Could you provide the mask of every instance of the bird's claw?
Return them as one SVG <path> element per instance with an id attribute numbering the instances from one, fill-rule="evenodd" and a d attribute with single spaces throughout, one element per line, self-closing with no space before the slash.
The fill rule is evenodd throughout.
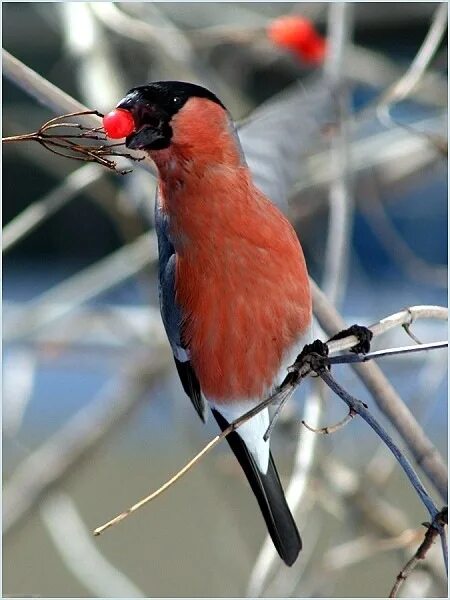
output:
<path id="1" fill-rule="evenodd" d="M 310 344 L 306 344 L 296 359 L 293 365 L 289 369 L 289 375 L 293 376 L 296 378 L 301 378 L 313 371 L 319 373 L 330 368 L 327 357 L 328 357 L 328 345 L 320 340 L 316 340 Z"/>
<path id="2" fill-rule="evenodd" d="M 359 325 L 355 324 L 350 327 L 346 329 L 341 331 L 329 339 L 328 342 L 334 341 L 340 339 L 342 339 L 351 335 L 357 337 L 358 343 L 353 346 L 349 351 L 358 354 L 367 354 L 370 350 L 370 345 L 373 335 L 372 331 L 366 327 Z"/>

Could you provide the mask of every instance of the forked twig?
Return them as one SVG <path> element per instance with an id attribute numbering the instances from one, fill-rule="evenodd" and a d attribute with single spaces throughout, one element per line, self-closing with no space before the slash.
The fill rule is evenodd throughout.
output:
<path id="1" fill-rule="evenodd" d="M 448 508 L 444 507 L 435 517 L 431 523 L 423 523 L 427 528 L 424 539 L 414 555 L 405 565 L 397 576 L 395 583 L 389 595 L 389 598 L 396 598 L 401 587 L 407 578 L 418 564 L 420 560 L 424 560 L 434 541 L 448 523 Z"/>
<path id="2" fill-rule="evenodd" d="M 132 171 L 129 169 L 118 169 L 115 161 L 105 157 L 117 156 L 136 161 L 144 160 L 144 157 L 137 157 L 125 152 L 119 152 L 113 149 L 124 144 L 119 143 L 94 145 L 90 143 L 79 143 L 88 140 L 106 142 L 107 139 L 102 127 L 93 128 L 84 126 L 78 123 L 66 122 L 65 119 L 77 116 L 94 115 L 102 117 L 102 113 L 95 110 L 89 110 L 70 113 L 53 118 L 46 122 L 35 132 L 2 138 L 3 143 L 27 141 L 36 141 L 44 148 L 59 156 L 85 162 L 95 162 L 117 173 L 124 175 Z M 79 130 L 79 133 L 55 133 L 62 128 Z"/>
<path id="3" fill-rule="evenodd" d="M 316 368 L 318 373 L 324 382 L 351 408 L 360 416 L 364 419 L 367 423 L 383 441 L 397 459 L 430 515 L 433 520 L 438 512 L 439 512 L 432 499 L 424 487 L 409 461 L 401 451 L 389 435 L 370 412 L 365 404 L 354 397 L 341 387 L 326 368 Z"/>

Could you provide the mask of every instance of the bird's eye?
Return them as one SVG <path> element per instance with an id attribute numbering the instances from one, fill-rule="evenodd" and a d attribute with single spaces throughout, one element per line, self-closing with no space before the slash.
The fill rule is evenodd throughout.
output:
<path id="1" fill-rule="evenodd" d="M 181 101 L 181 97 L 175 96 L 174 96 L 172 100 L 173 104 L 176 106 L 180 105 L 182 100 Z"/>

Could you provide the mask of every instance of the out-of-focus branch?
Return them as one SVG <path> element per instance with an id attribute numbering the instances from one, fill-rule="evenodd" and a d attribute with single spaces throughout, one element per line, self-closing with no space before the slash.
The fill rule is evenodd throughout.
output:
<path id="1" fill-rule="evenodd" d="M 373 364 L 361 364 L 352 366 L 359 377 L 372 395 L 378 407 L 395 428 L 418 464 L 436 488 L 444 500 L 447 496 L 447 469 L 439 453 L 416 420 L 377 365 Z M 314 312 L 320 324 L 327 334 L 332 335 L 346 327 L 345 322 L 316 284 L 312 281 L 313 302 Z M 447 318 L 447 310 L 440 307 L 414 307 L 410 313 L 408 309 L 381 320 L 379 324 L 370 328 L 374 335 L 379 335 L 394 326 L 412 322 L 416 318 L 436 318 L 441 320 Z M 352 342 L 339 340 L 330 343 L 330 347 L 335 351 L 347 349 L 358 342 L 353 335 Z"/>
<path id="2" fill-rule="evenodd" d="M 7 481 L 3 494 L 3 532 L 7 533 L 22 520 L 43 497 L 50 490 L 64 477 L 68 475 L 84 459 L 135 410 L 146 397 L 149 387 L 161 377 L 171 363 L 169 349 L 163 345 L 159 350 L 154 352 L 140 364 L 131 368 L 121 381 L 111 381 L 86 408 L 81 409 L 74 417 L 27 457 Z"/>
<path id="3" fill-rule="evenodd" d="M 17 433 L 22 423 L 24 414 L 32 396 L 34 384 L 36 376 L 38 361 L 36 356 L 30 348 L 14 348 L 5 353 L 3 359 L 3 370 L 2 421 L 2 429 L 4 436 L 11 438 Z"/>
<path id="4" fill-rule="evenodd" d="M 400 79 L 383 94 L 378 107 L 378 113 L 384 123 L 387 116 L 389 127 L 391 124 L 389 117 L 389 106 L 406 98 L 417 85 L 424 74 L 436 51 L 445 33 L 447 26 L 447 16 L 448 6 L 446 2 L 442 2 L 438 7 L 435 12 L 431 26 L 423 43 L 414 59 L 405 73 Z"/>
<path id="5" fill-rule="evenodd" d="M 182 29 L 177 27 L 175 23 L 163 12 L 159 6 L 153 3 L 146 8 L 156 15 L 157 25 L 148 23 L 142 19 L 137 19 L 127 14 L 113 2 L 94 2 L 90 3 L 92 10 L 101 22 L 107 27 L 121 35 L 152 47 L 159 55 L 164 70 L 172 73 L 171 77 L 186 80 L 202 82 L 214 88 L 218 95 L 221 96 L 227 106 L 247 105 L 236 86 L 232 90 L 223 79 L 217 77 L 215 73 L 201 58 L 201 53 L 196 52 L 191 40 Z M 163 64 L 167 65 L 165 70 Z"/>
<path id="6" fill-rule="evenodd" d="M 124 76 L 119 63 L 115 58 L 114 48 L 92 12 L 90 4 L 85 2 L 68 2 L 57 5 L 62 24 L 62 32 L 66 51 L 75 61 L 74 74 L 77 78 L 79 87 L 86 102 L 106 111 L 110 109 L 124 94 Z"/>
<path id="7" fill-rule="evenodd" d="M 401 79 L 403 74 L 398 64 L 382 54 L 362 46 L 353 45 L 349 50 L 348 59 L 345 66 L 345 77 L 351 80 L 381 89 L 385 89 Z M 435 70 L 423 73 L 422 86 L 409 89 L 409 94 L 418 102 L 434 107 L 446 107 L 447 87 L 444 75 Z"/>
<path id="8" fill-rule="evenodd" d="M 377 553 L 406 548 L 409 548 L 418 538 L 421 530 L 407 529 L 398 535 L 392 537 L 379 539 L 372 535 L 365 535 L 347 542 L 341 544 L 327 551 L 323 559 L 324 569 L 327 571 L 338 571 L 365 560 L 372 557 Z"/>
<path id="9" fill-rule="evenodd" d="M 152 349 L 154 345 L 163 343 L 166 339 L 159 309 L 153 306 L 127 306 L 105 305 L 101 307 L 83 305 L 78 307 L 76 311 L 67 316 L 63 324 L 58 323 L 40 330 L 27 337 L 27 344 L 39 348 L 40 345 L 54 347 L 68 347 L 74 351 L 92 348 L 100 350 L 108 348 L 122 351 L 126 348 L 140 344 L 145 344 L 147 348 Z M 23 308 L 14 303 L 4 301 L 3 306 L 4 313 L 3 318 L 7 320 L 17 314 L 22 314 Z M 59 311 L 58 308 L 48 307 L 49 312 Z"/>
<path id="10" fill-rule="evenodd" d="M 54 85 L 13 56 L 3 48 L 2 55 L 3 75 L 44 106 L 50 109 L 56 114 L 88 111 L 89 109 Z M 98 127 L 101 123 L 100 119 L 94 115 L 88 115 L 85 119 L 87 124 L 93 127 Z"/>
<path id="11" fill-rule="evenodd" d="M 442 162 L 442 156 L 437 154 L 435 147 L 430 144 L 428 139 L 422 136 L 413 136 L 401 126 L 397 125 L 391 129 L 366 136 L 352 141 L 352 160 L 349 166 L 353 178 L 369 173 L 372 174 L 375 168 L 378 179 L 383 186 L 389 186 L 410 177 L 421 170 L 438 161 Z M 312 188 L 330 185 L 332 175 L 329 168 L 329 152 L 325 151 L 311 156 L 305 165 L 299 167 L 298 180 L 293 191 L 296 196 Z M 440 132 L 446 125 L 446 114 L 440 113 L 437 117 L 413 122 L 409 124 L 416 129 L 423 131 Z M 318 202 L 315 196 L 314 201 Z"/>
<path id="12" fill-rule="evenodd" d="M 106 171 L 99 166 L 94 164 L 87 164 L 68 175 L 64 181 L 54 189 L 39 200 L 28 206 L 23 212 L 18 215 L 3 228 L 2 237 L 2 251 L 5 252 L 12 248 L 15 244 L 41 224 L 49 217 L 64 206 L 72 199 L 92 183 L 101 178 Z"/>
<path id="13" fill-rule="evenodd" d="M 103 259 L 57 285 L 26 305 L 21 312 L 13 317 L 10 322 L 4 323 L 4 336 L 8 341 L 23 339 L 60 318 L 83 303 L 141 271 L 144 267 L 154 262 L 157 257 L 157 246 L 155 232 L 148 232 L 129 244 L 112 253 Z"/>
<path id="14" fill-rule="evenodd" d="M 313 571 L 317 574 L 309 573 L 309 580 L 324 578 L 331 579 L 340 571 L 348 567 L 369 559 L 375 554 L 387 551 L 396 547 L 401 548 L 406 561 L 411 554 L 411 544 L 419 542 L 423 535 L 420 529 L 411 529 L 403 509 L 394 506 L 384 498 L 386 486 L 385 481 L 378 481 L 377 476 L 368 465 L 363 474 L 358 473 L 336 458 L 335 452 L 322 456 L 319 465 L 325 480 L 319 479 L 316 491 L 317 498 L 322 507 L 341 522 L 345 514 L 353 523 L 356 515 L 367 523 L 369 530 L 375 530 L 377 535 L 369 534 L 351 541 L 340 544 L 328 550 L 324 555 L 322 561 L 315 563 Z M 429 563 L 430 571 L 426 576 L 428 586 L 434 581 L 443 582 L 444 578 L 440 560 L 436 552 Z M 391 459 L 395 467 L 397 462 L 391 453 L 387 453 L 384 444 L 380 444 L 380 450 Z M 409 538 L 409 544 L 404 546 L 402 542 L 407 543 Z M 302 587 L 302 592 L 306 597 L 306 593 Z"/>
<path id="15" fill-rule="evenodd" d="M 40 505 L 40 513 L 42 520 L 53 543 L 66 567 L 94 597 L 113 598 L 121 597 L 125 598 L 146 597 L 144 593 L 124 574 L 111 564 L 97 549 L 73 501 L 69 495 L 61 492 L 55 492 Z"/>
<path id="16" fill-rule="evenodd" d="M 405 241 L 396 229 L 388 216 L 380 199 L 377 193 L 371 193 L 370 201 L 361 203 L 361 207 L 367 218 L 370 226 L 377 236 L 378 241 L 394 263 L 398 264 L 408 275 L 412 279 L 422 284 L 425 282 L 442 287 L 446 287 L 448 282 L 448 272 L 446 266 L 429 263 L 415 253 Z"/>
<path id="17" fill-rule="evenodd" d="M 350 100 L 348 92 L 342 85 L 343 66 L 346 50 L 351 34 L 351 4 L 347 2 L 339 2 L 329 4 L 328 21 L 327 54 L 324 66 L 325 75 L 333 82 L 336 91 L 337 130 L 332 139 L 330 153 L 330 170 L 332 179 L 330 184 L 329 197 L 329 208 L 328 233 L 325 254 L 324 276 L 322 288 L 333 304 L 339 304 L 346 286 L 353 210 L 353 202 L 350 190 L 348 166 L 350 145 L 347 120 L 350 106 Z"/>

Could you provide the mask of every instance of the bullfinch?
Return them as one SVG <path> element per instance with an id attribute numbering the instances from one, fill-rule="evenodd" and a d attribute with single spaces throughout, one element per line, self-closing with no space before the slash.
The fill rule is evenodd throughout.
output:
<path id="1" fill-rule="evenodd" d="M 201 419 L 205 421 L 209 407 L 221 430 L 272 393 L 284 378 L 288 367 L 311 336 L 312 305 L 308 274 L 298 237 L 289 222 L 253 179 L 233 121 L 223 103 L 209 89 L 190 83 L 175 81 L 160 81 L 131 89 L 104 121 L 105 130 L 110 137 L 126 137 L 126 147 L 142 151 L 157 165 L 158 185 L 155 206 L 155 221 L 159 250 L 159 295 L 162 318 L 183 388 Z M 269 411 L 265 409 L 226 437 L 246 476 L 258 503 L 276 550 L 287 566 L 294 563 L 303 545 L 286 500 L 270 449 L 270 440 L 263 440 L 269 424 Z"/>

